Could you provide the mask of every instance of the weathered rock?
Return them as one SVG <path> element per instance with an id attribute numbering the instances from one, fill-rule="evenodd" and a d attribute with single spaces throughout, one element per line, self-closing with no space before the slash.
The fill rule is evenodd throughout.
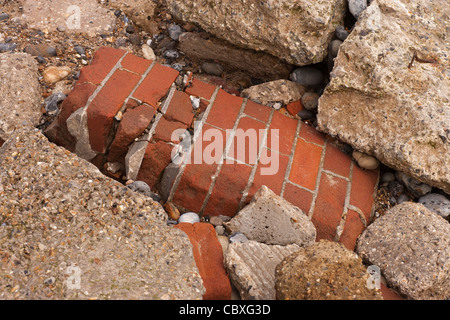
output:
<path id="1" fill-rule="evenodd" d="M 358 151 L 353 151 L 352 157 L 353 155 L 353 157 L 357 162 L 360 167 L 369 170 L 374 170 L 378 168 L 379 166 L 379 161 L 375 158 L 371 156 L 362 153 Z"/>
<path id="2" fill-rule="evenodd" d="M 241 232 L 249 239 L 268 244 L 282 245 L 295 244 L 302 246 L 310 245 L 315 241 L 316 235 L 316 230 L 314 226 L 307 216 L 299 209 L 277 195 L 265 186 L 262 186 L 255 195 L 250 203 L 228 222 L 224 223 L 225 227 L 231 232 L 228 233 Z"/>
<path id="3" fill-rule="evenodd" d="M 142 47 L 143 57 L 150 60 L 156 60 L 156 56 L 152 48 L 146 44 L 145 43 Z"/>
<path id="4" fill-rule="evenodd" d="M 288 255 L 299 250 L 301 248 L 294 244 L 286 246 L 272 245 L 268 245 L 253 241 L 237 242 L 231 243 L 228 247 L 225 262 L 226 269 L 232 283 L 238 290 L 243 300 L 273 300 L 276 298 L 275 285 L 275 267 Z"/>
<path id="5" fill-rule="evenodd" d="M 265 1 L 249 0 L 244 4 L 238 1 L 216 1 L 212 6 L 210 2 L 199 0 L 189 1 L 167 0 L 168 8 L 173 15 L 185 21 L 197 23 L 205 30 L 240 47 L 256 50 L 265 51 L 294 65 L 307 65 L 320 62 L 326 57 L 328 45 L 337 25 L 342 24 L 347 2 L 342 0 L 324 1 L 309 1 L 305 0 L 291 1 L 286 0 L 276 1 Z"/>
<path id="6" fill-rule="evenodd" d="M 286 78 L 290 75 L 291 68 L 288 64 L 270 55 L 263 52 L 258 52 L 251 50 L 239 48 L 223 40 L 213 37 L 206 33 L 193 33 L 186 32 L 179 36 L 179 49 L 191 58 L 203 60 L 209 60 L 213 59 L 221 64 L 227 71 L 240 70 L 244 71 L 257 78 L 265 78 L 272 80 Z"/>
<path id="7" fill-rule="evenodd" d="M 304 87 L 300 85 L 288 80 L 282 79 L 268 82 L 253 86 L 242 91 L 241 95 L 255 102 L 265 105 L 269 106 L 273 106 L 275 103 L 280 102 L 285 105 L 286 105 L 292 102 L 300 100 L 302 96 L 306 91 Z"/>
<path id="8" fill-rule="evenodd" d="M 101 174 L 96 167 L 66 150 L 51 143 L 36 129 L 18 129 L 0 150 L 0 207 L 8 208 L 1 211 L 0 242 L 1 259 L 0 296 L 4 300 L 21 299 L 172 299 L 201 299 L 205 290 L 194 259 L 193 248 L 187 236 L 181 231 L 166 225 L 166 215 L 161 206 L 150 199 L 132 191 L 115 181 Z"/>
<path id="9" fill-rule="evenodd" d="M 431 192 L 432 188 L 432 187 L 427 184 L 421 182 L 402 172 L 397 171 L 396 174 L 397 181 L 400 181 L 408 190 L 414 197 L 418 197 L 423 196 Z"/>
<path id="10" fill-rule="evenodd" d="M 0 138 L 6 140 L 15 129 L 24 125 L 29 126 L 38 126 L 41 117 L 40 102 L 41 97 L 38 76 L 38 67 L 34 58 L 27 54 L 23 53 L 5 53 L 0 55 L 0 117 Z"/>
<path id="11" fill-rule="evenodd" d="M 299 84 L 307 86 L 319 86 L 323 83 L 324 79 L 324 76 L 322 72 L 318 69 L 314 67 L 307 66 L 305 67 L 301 67 L 296 69 L 291 73 L 290 78 L 293 81 Z"/>
<path id="12" fill-rule="evenodd" d="M 57 82 L 63 79 L 69 75 L 71 71 L 70 67 L 64 66 L 60 67 L 54 66 L 50 66 L 45 69 L 43 73 L 44 81 L 50 84 L 56 83 Z"/>
<path id="13" fill-rule="evenodd" d="M 47 44 L 32 44 L 30 45 L 29 45 L 24 48 L 24 52 L 25 52 L 33 56 L 50 57 L 57 56 L 56 49 Z"/>
<path id="14" fill-rule="evenodd" d="M 360 15 L 367 7 L 367 0 L 350 0 L 348 1 L 349 5 L 349 10 L 353 16 L 357 19 L 358 19 Z"/>
<path id="15" fill-rule="evenodd" d="M 418 203 L 419 203 L 423 204 L 426 208 L 438 214 L 444 218 L 448 218 L 450 215 L 450 200 L 446 197 L 444 195 L 433 193 L 431 193 L 421 197 L 418 199 Z"/>
<path id="16" fill-rule="evenodd" d="M 441 0 L 426 5 L 418 1 L 390 0 L 374 0 L 371 4 L 361 15 L 353 31 L 340 47 L 331 76 L 331 81 L 319 101 L 318 125 L 319 129 L 348 143 L 358 150 L 374 156 L 389 167 L 405 172 L 417 179 L 450 193 L 450 110 L 449 98 L 450 84 L 448 68 L 450 61 L 448 44 L 445 39 L 448 32 L 448 18 L 450 11 L 447 1 Z M 415 51 L 419 59 L 426 59 L 436 63 L 424 63 L 416 59 L 411 63 Z"/>
<path id="17" fill-rule="evenodd" d="M 325 240 L 321 240 L 308 247 L 301 248 L 296 252 L 288 256 L 276 267 L 275 276 L 275 281 L 276 295 L 277 299 L 302 300 L 378 300 L 382 299 L 380 290 L 374 289 L 370 289 L 367 285 L 369 278 L 369 273 L 366 272 L 366 268 L 362 263 L 361 259 L 353 252 L 347 249 L 340 243 Z"/>
<path id="18" fill-rule="evenodd" d="M 68 33 L 77 32 L 84 32 L 93 35 L 103 32 L 111 31 L 115 23 L 115 16 L 111 14 L 94 0 L 60 0 L 56 1 L 44 0 L 39 1 L 29 0 L 23 1 L 23 19 L 27 22 L 29 27 L 39 29 L 43 31 L 50 31 L 58 29 Z"/>
<path id="19" fill-rule="evenodd" d="M 356 250 L 363 260 L 380 268 L 389 285 L 408 298 L 421 300 L 436 299 L 450 299 L 450 225 L 445 219 L 430 211 L 420 203 L 405 202 L 392 208 L 388 212 L 366 228 L 358 240 Z"/>

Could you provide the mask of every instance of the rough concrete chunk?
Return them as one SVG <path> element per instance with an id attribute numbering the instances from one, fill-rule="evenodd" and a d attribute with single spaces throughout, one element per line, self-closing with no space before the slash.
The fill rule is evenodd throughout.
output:
<path id="1" fill-rule="evenodd" d="M 321 240 L 311 246 L 302 248 L 287 257 L 276 267 L 275 276 L 275 281 L 276 295 L 277 299 L 302 300 L 378 300 L 382 299 L 380 290 L 371 287 L 367 285 L 371 281 L 370 276 L 360 258 L 353 252 L 345 248 L 343 244 L 326 240 Z"/>
<path id="2" fill-rule="evenodd" d="M 268 245 L 254 241 L 248 241 L 244 242 L 236 242 L 229 244 L 225 260 L 225 264 L 228 273 L 233 284 L 239 291 L 241 298 L 245 300 L 273 300 L 276 298 L 275 285 L 275 268 L 286 256 L 300 249 L 296 244 L 286 246 Z"/>
<path id="3" fill-rule="evenodd" d="M 224 224 L 230 233 L 239 232 L 245 234 L 248 239 L 268 244 L 282 245 L 295 244 L 302 246 L 310 245 L 315 241 L 316 235 L 316 230 L 314 226 L 307 216 L 298 208 L 278 196 L 265 186 L 262 186 L 255 195 L 251 202 L 245 207 L 233 218 L 228 222 Z"/>
<path id="4" fill-rule="evenodd" d="M 346 1 L 342 0 L 318 1 L 301 0 L 293 1 L 288 0 L 268 1 L 248 0 L 244 3 L 240 1 L 221 0 L 212 2 L 200 0 L 189 1 L 173 0 L 167 0 L 168 8 L 173 15 L 183 20 L 197 23 L 205 30 L 240 47 L 261 51 L 265 51 L 292 64 L 299 65 L 306 65 L 323 61 L 327 54 L 327 48 L 336 27 L 342 23 L 346 7 Z"/>
<path id="5" fill-rule="evenodd" d="M 357 242 L 356 252 L 367 262 L 379 266 L 389 285 L 410 299 L 426 300 L 431 299 L 450 299 L 450 225 L 445 219 L 430 211 L 420 203 L 405 202 L 392 208 L 383 216 L 379 218 L 364 231 Z"/>
<path id="6" fill-rule="evenodd" d="M 190 242 L 185 233 L 166 225 L 167 216 L 159 204 L 144 196 L 101 174 L 96 167 L 66 150 L 51 143 L 36 129 L 20 129 L 0 149 L 0 284 L 0 298 L 5 300 L 24 299 L 201 299 L 205 290 L 194 259 Z"/>
<path id="7" fill-rule="evenodd" d="M 318 128 L 352 145 L 355 149 L 377 157 L 381 162 L 399 171 L 404 172 L 418 180 L 439 188 L 450 194 L 450 108 L 449 93 L 450 91 L 450 60 L 448 40 L 448 18 L 450 14 L 450 7 L 447 0 L 440 0 L 427 3 L 416 0 L 373 0 L 371 4 L 360 16 L 354 29 L 341 46 L 331 74 L 331 81 L 319 101 Z M 414 54 L 418 59 L 413 60 Z"/>
<path id="8" fill-rule="evenodd" d="M 41 97 L 40 92 L 40 87 L 38 79 L 38 65 L 34 58 L 30 55 L 23 53 L 2 53 L 0 56 L 0 139 L 6 140 L 15 129 L 22 126 L 38 126 L 41 117 L 40 102 Z"/>

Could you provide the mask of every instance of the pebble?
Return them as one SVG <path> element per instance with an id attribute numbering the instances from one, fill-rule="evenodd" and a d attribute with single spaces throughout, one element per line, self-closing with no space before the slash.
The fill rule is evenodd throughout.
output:
<path id="1" fill-rule="evenodd" d="M 65 66 L 61 67 L 49 66 L 51 67 L 46 68 L 43 73 L 44 81 L 48 83 L 55 83 L 63 79 L 69 75 L 71 71 L 70 67 Z"/>
<path id="2" fill-rule="evenodd" d="M 349 8 L 349 10 L 353 16 L 354 16 L 357 20 L 360 15 L 367 7 L 367 0 L 349 0 L 348 2 Z"/>
<path id="3" fill-rule="evenodd" d="M 237 233 L 233 233 L 229 238 L 229 242 L 231 243 L 240 242 L 247 242 L 248 240 L 248 238 L 244 234 L 240 232 L 235 232 Z"/>
<path id="4" fill-rule="evenodd" d="M 130 34 L 128 37 L 129 42 L 135 45 L 140 45 L 141 41 L 142 40 L 140 35 L 138 34 Z"/>
<path id="5" fill-rule="evenodd" d="M 180 218 L 180 213 L 178 209 L 176 208 L 174 204 L 170 202 L 166 202 L 163 207 L 167 213 L 169 218 L 176 221 Z"/>
<path id="6" fill-rule="evenodd" d="M 135 30 L 134 26 L 130 25 L 129 24 L 126 28 L 126 32 L 130 34 L 132 34 L 136 31 Z"/>
<path id="7" fill-rule="evenodd" d="M 411 193 L 414 197 L 418 198 L 427 194 L 431 192 L 432 188 L 432 187 L 426 184 L 421 182 L 406 174 L 399 171 L 396 172 L 396 177 L 398 181 L 402 182 Z"/>
<path id="8" fill-rule="evenodd" d="M 301 120 L 305 121 L 309 120 L 313 120 L 315 118 L 315 114 L 312 112 L 306 109 L 304 109 L 297 113 Z"/>
<path id="9" fill-rule="evenodd" d="M 9 15 L 6 13 L 0 13 L 0 21 L 6 20 L 9 19 Z"/>
<path id="10" fill-rule="evenodd" d="M 210 223 L 214 225 L 215 226 L 222 226 L 224 222 L 226 222 L 230 220 L 231 218 L 232 217 L 221 215 L 217 216 L 212 216 L 210 219 Z"/>
<path id="11" fill-rule="evenodd" d="M 311 110 L 309 111 L 316 110 L 318 107 L 318 101 L 320 97 L 317 93 L 311 92 L 306 92 L 301 98 L 301 102 L 303 106 L 306 110 Z"/>
<path id="12" fill-rule="evenodd" d="M 199 218 L 198 214 L 197 214 L 193 212 L 188 212 L 183 214 L 182 214 L 178 220 L 178 223 L 196 223 L 200 222 L 200 218 Z"/>
<path id="13" fill-rule="evenodd" d="M 115 44 L 117 47 L 121 47 L 126 45 L 127 39 L 122 37 L 117 39 L 116 38 Z"/>
<path id="14" fill-rule="evenodd" d="M 58 107 L 58 103 L 62 101 L 66 98 L 66 95 L 64 93 L 60 92 L 53 94 L 45 99 L 44 103 L 45 105 L 45 110 L 48 114 L 52 115 L 56 114 L 59 110 Z"/>
<path id="15" fill-rule="evenodd" d="M 345 41 L 349 34 L 349 32 L 345 30 L 346 29 L 342 26 L 337 26 L 335 32 L 336 37 L 340 40 L 343 41 Z"/>
<path id="16" fill-rule="evenodd" d="M 381 182 L 385 183 L 389 183 L 393 181 L 395 181 L 395 174 L 391 172 L 386 172 L 382 175 L 381 180 Z"/>
<path id="17" fill-rule="evenodd" d="M 191 104 L 192 104 L 192 108 L 195 110 L 199 108 L 200 106 L 200 102 L 201 102 L 200 98 L 194 96 L 190 96 Z"/>
<path id="18" fill-rule="evenodd" d="M 291 73 L 290 78 L 292 81 L 306 86 L 317 86 L 322 84 L 324 80 L 324 77 L 321 71 L 313 67 L 309 67 L 308 66 L 304 67 L 300 67 L 296 69 Z"/>
<path id="19" fill-rule="evenodd" d="M 77 53 L 81 55 L 85 55 L 85 51 L 83 47 L 78 45 L 74 47 L 74 49 Z"/>
<path id="20" fill-rule="evenodd" d="M 397 181 L 396 180 L 389 182 L 388 187 L 389 192 L 393 195 L 393 196 L 398 197 L 402 194 L 404 190 L 404 186 L 400 183 Z"/>
<path id="21" fill-rule="evenodd" d="M 441 194 L 434 193 L 430 193 L 424 196 L 423 196 L 418 199 L 418 203 L 422 204 L 430 210 L 438 214 L 444 218 L 448 218 L 450 215 L 450 200 L 445 196 Z"/>
<path id="22" fill-rule="evenodd" d="M 142 194 L 146 196 L 151 196 L 151 194 L 152 192 L 150 187 L 146 182 L 142 181 L 135 181 L 127 185 L 128 188 L 134 191 Z"/>
<path id="23" fill-rule="evenodd" d="M 216 226 L 215 229 L 217 235 L 220 236 L 224 235 L 225 233 L 225 228 L 222 226 Z"/>
<path id="24" fill-rule="evenodd" d="M 330 42 L 329 49 L 330 53 L 333 58 L 337 56 L 338 55 L 339 49 L 341 45 L 343 42 L 340 40 L 334 40 Z"/>
<path id="25" fill-rule="evenodd" d="M 379 160 L 374 157 L 365 154 L 358 151 L 354 151 L 353 153 L 353 157 L 357 162 L 360 167 L 369 170 L 374 170 L 378 168 L 379 166 Z"/>
<path id="26" fill-rule="evenodd" d="M 53 57 L 57 55 L 56 49 L 46 44 L 33 44 L 26 47 L 25 46 L 24 52 L 25 52 L 33 56 L 49 57 Z"/>
<path id="27" fill-rule="evenodd" d="M 403 194 L 401 194 L 397 199 L 397 203 L 398 205 L 404 202 L 411 201 L 411 200 L 407 195 Z"/>
<path id="28" fill-rule="evenodd" d="M 171 59 L 175 59 L 179 58 L 179 53 L 175 50 L 172 49 L 164 51 L 164 54 L 163 54 L 165 58 Z"/>
<path id="29" fill-rule="evenodd" d="M 202 64 L 202 71 L 208 74 L 219 76 L 221 76 L 223 72 L 223 68 L 219 64 L 206 62 Z"/>
<path id="30" fill-rule="evenodd" d="M 142 47 L 143 56 L 145 59 L 152 60 L 156 60 L 156 56 L 153 50 L 149 45 L 145 44 Z"/>
<path id="31" fill-rule="evenodd" d="M 177 41 L 179 40 L 179 36 L 183 33 L 183 30 L 179 25 L 173 24 L 171 25 L 170 25 L 168 29 L 169 35 L 171 39 Z"/>
<path id="32" fill-rule="evenodd" d="M 11 51 L 15 50 L 17 47 L 18 46 L 14 43 L 0 43 L 0 52 L 4 52 Z"/>
<path id="33" fill-rule="evenodd" d="M 66 31 L 66 27 L 63 25 L 59 25 L 57 28 L 57 30 L 61 32 L 65 32 Z"/>

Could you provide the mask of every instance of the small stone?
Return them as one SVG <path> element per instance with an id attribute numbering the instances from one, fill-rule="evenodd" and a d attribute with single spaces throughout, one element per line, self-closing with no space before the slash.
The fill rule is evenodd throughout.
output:
<path id="1" fill-rule="evenodd" d="M 388 183 L 394 181 L 395 181 L 395 174 L 391 172 L 386 172 L 382 175 L 381 180 L 381 182 L 385 182 Z"/>
<path id="2" fill-rule="evenodd" d="M 198 109 L 200 105 L 200 98 L 194 96 L 190 96 L 190 101 L 191 99 L 192 106 L 194 110 Z"/>
<path id="3" fill-rule="evenodd" d="M 47 61 L 44 57 L 40 56 L 37 56 L 36 61 L 37 59 L 38 63 L 42 64 L 46 64 L 47 62 Z"/>
<path id="4" fill-rule="evenodd" d="M 174 204 L 170 202 L 166 202 L 163 207 L 167 213 L 169 218 L 176 221 L 180 218 L 180 213 L 178 209 L 176 208 Z"/>
<path id="5" fill-rule="evenodd" d="M 128 37 L 129 42 L 135 45 L 140 45 L 141 41 L 142 40 L 140 35 L 138 34 L 130 34 Z"/>
<path id="6" fill-rule="evenodd" d="M 180 36 L 183 32 L 183 30 L 179 25 L 173 24 L 171 25 L 170 25 L 168 29 L 169 35 L 172 40 L 178 41 Z"/>
<path id="7" fill-rule="evenodd" d="M 324 78 L 323 73 L 319 70 L 313 67 L 309 67 L 308 66 L 304 67 L 300 67 L 296 69 L 291 73 L 290 78 L 293 81 L 300 84 L 307 86 L 317 86 L 322 84 L 324 80 Z"/>
<path id="8" fill-rule="evenodd" d="M 57 28 L 58 31 L 61 32 L 65 32 L 66 31 L 66 27 L 63 25 L 59 25 Z"/>
<path id="9" fill-rule="evenodd" d="M 46 278 L 48 279 L 44 280 L 44 284 L 46 285 L 50 285 L 54 283 L 55 283 L 55 278 L 53 277 L 49 277 L 51 278 Z"/>
<path id="10" fill-rule="evenodd" d="M 14 43 L 0 43 L 0 52 L 4 52 L 11 51 L 15 50 L 17 47 L 18 46 Z"/>
<path id="11" fill-rule="evenodd" d="M 358 19 L 358 18 L 363 11 L 367 8 L 367 0 L 349 0 L 348 4 L 349 6 L 349 10 L 356 19 Z"/>
<path id="12" fill-rule="evenodd" d="M 303 121 L 312 120 L 315 118 L 315 114 L 312 112 L 306 109 L 303 109 L 297 114 Z"/>
<path id="13" fill-rule="evenodd" d="M 395 180 L 388 183 L 388 189 L 391 194 L 396 197 L 397 197 L 401 194 L 402 194 L 404 190 L 404 186 L 400 183 L 397 181 Z"/>
<path id="14" fill-rule="evenodd" d="M 47 98 L 46 98 L 44 102 L 45 104 L 45 110 L 48 114 L 52 115 L 57 113 L 59 111 L 58 107 L 58 103 L 62 101 L 66 98 L 66 95 L 63 93 L 59 92 L 54 94 L 53 94 Z"/>
<path id="15" fill-rule="evenodd" d="M 358 151 L 354 151 L 353 153 L 353 157 L 357 162 L 360 167 L 369 170 L 374 170 L 378 168 L 379 166 L 379 161 L 374 157 L 365 154 Z"/>
<path id="16" fill-rule="evenodd" d="M 311 110 L 309 111 L 316 110 L 318 107 L 318 101 L 320 97 L 317 93 L 311 92 L 307 92 L 302 96 L 301 101 L 301 102 L 303 106 L 306 110 Z"/>
<path id="17" fill-rule="evenodd" d="M 338 26 L 337 28 L 336 26 L 335 34 L 338 39 L 342 41 L 345 41 L 349 34 L 349 32 L 345 30 L 346 29 L 342 26 Z"/>
<path id="18" fill-rule="evenodd" d="M 223 68 L 219 64 L 206 62 L 202 64 L 202 69 L 205 73 L 218 76 L 221 76 L 223 72 Z"/>
<path id="19" fill-rule="evenodd" d="M 215 226 L 222 226 L 224 222 L 226 222 L 230 220 L 231 218 L 232 217 L 221 215 L 217 216 L 212 216 L 210 219 L 210 223 L 214 225 Z"/>
<path id="20" fill-rule="evenodd" d="M 9 19 L 9 15 L 6 13 L 0 13 L 0 21 L 6 20 Z"/>
<path id="21" fill-rule="evenodd" d="M 432 188 L 432 187 L 427 184 L 423 183 L 404 173 L 397 170 L 396 175 L 397 180 L 404 184 L 414 197 L 418 198 L 427 194 L 431 192 Z"/>
<path id="22" fill-rule="evenodd" d="M 411 200 L 408 196 L 404 194 L 400 194 L 400 195 L 397 199 L 396 201 L 398 205 L 399 205 L 404 202 L 411 201 Z"/>
<path id="23" fill-rule="evenodd" d="M 200 218 L 199 218 L 198 214 L 197 214 L 193 212 L 188 212 L 183 214 L 182 214 L 178 220 L 178 223 L 191 223 L 191 224 L 195 223 L 200 222 Z"/>
<path id="24" fill-rule="evenodd" d="M 338 55 L 339 49 L 341 45 L 343 42 L 340 40 L 332 40 L 329 46 L 329 51 L 332 58 L 336 57 Z"/>
<path id="25" fill-rule="evenodd" d="M 156 60 L 156 56 L 153 50 L 149 45 L 145 44 L 142 47 L 143 56 L 145 59 L 152 60 Z"/>
<path id="26" fill-rule="evenodd" d="M 248 238 L 244 234 L 240 232 L 235 232 L 237 233 L 233 233 L 229 238 L 229 242 L 231 243 L 240 242 L 247 242 L 248 240 Z"/>
<path id="27" fill-rule="evenodd" d="M 129 24 L 126 28 L 126 32 L 130 34 L 132 34 L 136 31 L 135 30 L 134 26 L 130 25 Z"/>
<path id="28" fill-rule="evenodd" d="M 129 188 L 134 191 L 142 194 L 146 196 L 151 196 L 151 194 L 152 192 L 150 187 L 146 182 L 142 181 L 134 181 L 134 182 L 126 186 Z"/>
<path id="29" fill-rule="evenodd" d="M 57 54 L 56 49 L 46 44 L 33 44 L 26 47 L 25 46 L 24 52 L 25 52 L 33 56 L 52 57 L 56 56 Z"/>
<path id="30" fill-rule="evenodd" d="M 424 196 L 423 196 L 418 199 L 418 203 L 419 203 L 423 204 L 426 208 L 438 214 L 444 218 L 448 218 L 450 214 L 450 200 L 445 196 L 441 194 L 433 193 L 431 193 Z"/>
<path id="31" fill-rule="evenodd" d="M 85 55 L 85 51 L 83 47 L 78 45 L 74 47 L 74 49 L 77 53 L 81 55 Z"/>
<path id="32" fill-rule="evenodd" d="M 172 49 L 164 51 L 163 56 L 168 59 L 172 59 L 173 60 L 179 58 L 179 53 L 175 50 Z"/>
<path id="33" fill-rule="evenodd" d="M 127 39 L 122 37 L 120 38 L 119 38 L 115 41 L 115 45 L 118 47 L 121 47 L 126 45 Z"/>
<path id="34" fill-rule="evenodd" d="M 63 79 L 69 75 L 71 71 L 70 67 L 65 66 L 61 67 L 49 66 L 51 67 L 46 68 L 43 73 L 44 81 L 48 83 L 55 83 Z"/>
<path id="35" fill-rule="evenodd" d="M 216 225 L 215 230 L 218 236 L 221 236 L 225 234 L 225 228 L 222 226 L 217 226 Z"/>

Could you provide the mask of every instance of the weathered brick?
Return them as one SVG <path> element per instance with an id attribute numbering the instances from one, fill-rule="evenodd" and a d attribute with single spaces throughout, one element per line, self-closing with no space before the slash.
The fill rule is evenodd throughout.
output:
<path id="1" fill-rule="evenodd" d="M 219 176 L 218 176 L 209 200 L 204 212 L 204 214 L 212 216 L 224 215 L 232 217 L 236 214 L 242 197 L 243 191 L 245 188 L 252 169 L 251 167 L 243 164 L 233 163 L 235 164 L 224 164 L 221 169 Z"/>
<path id="2" fill-rule="evenodd" d="M 218 164 L 205 165 L 187 164 L 174 196 L 173 202 L 188 210 L 198 213 L 201 208 L 209 190 L 212 181 L 212 177 L 215 173 Z"/>
<path id="3" fill-rule="evenodd" d="M 141 101 L 149 104 L 155 108 L 159 108 L 159 102 L 167 93 L 170 87 L 177 77 L 179 73 L 174 69 L 162 65 L 156 62 L 152 69 L 140 85 L 134 94 L 133 97 Z"/>
<path id="4" fill-rule="evenodd" d="M 171 154 L 174 147 L 164 142 L 160 141 L 155 143 L 149 143 L 146 150 L 140 169 L 137 176 L 137 180 L 145 181 L 151 188 L 152 190 L 156 190 L 158 182 L 161 178 L 165 168 L 171 163 Z"/>
<path id="5" fill-rule="evenodd" d="M 314 143 L 321 145 L 325 145 L 325 135 L 314 128 L 307 124 L 302 122 L 302 124 L 300 130 L 299 137 L 300 137 L 306 141 Z"/>
<path id="6" fill-rule="evenodd" d="M 328 142 L 326 150 L 323 169 L 331 171 L 337 174 L 348 178 L 350 173 L 350 168 L 352 160 L 350 156 L 344 153 L 334 145 Z"/>
<path id="7" fill-rule="evenodd" d="M 274 112 L 267 139 L 267 144 L 268 148 L 281 153 L 289 155 L 291 152 L 295 137 L 298 123 L 298 121 L 287 117 L 283 115 L 279 112 Z M 272 139 L 278 139 L 278 147 L 274 140 Z"/>
<path id="8" fill-rule="evenodd" d="M 179 223 L 175 227 L 185 232 L 188 236 L 192 245 L 192 247 L 194 258 L 206 291 L 202 298 L 205 300 L 229 300 L 231 297 L 231 285 L 226 271 L 223 264 L 223 255 L 222 248 L 218 240 L 213 226 L 208 223 L 196 223 L 192 224 L 188 223 Z"/>
<path id="9" fill-rule="evenodd" d="M 265 130 L 265 125 L 258 121 L 248 117 L 244 117 L 240 119 L 240 120 L 228 153 L 227 156 L 237 160 L 244 163 L 252 165 L 256 163 L 257 157 L 262 144 L 262 140 Z"/>
<path id="10" fill-rule="evenodd" d="M 366 170 L 362 169 L 355 165 L 353 168 L 353 172 L 351 189 L 350 200 L 350 204 L 358 208 L 363 212 L 367 222 L 369 222 L 372 208 L 374 201 L 374 194 L 377 184 L 379 174 L 379 170 Z"/>
<path id="11" fill-rule="evenodd" d="M 248 100 L 245 106 L 244 113 L 248 115 L 264 122 L 267 122 L 269 119 L 271 111 L 270 107 L 259 104 L 256 103 L 250 100 Z"/>
<path id="12" fill-rule="evenodd" d="M 352 210 L 349 210 L 346 219 L 343 231 L 340 237 L 339 242 L 345 245 L 348 250 L 354 251 L 356 243 L 358 236 L 364 231 L 365 227 L 360 218 L 358 213 Z"/>
<path id="13" fill-rule="evenodd" d="M 120 122 L 113 141 L 111 145 L 108 157 L 108 161 L 113 162 L 117 161 L 122 162 L 128 151 L 128 146 L 138 137 L 139 137 L 150 124 L 153 117 L 156 112 L 155 109 L 148 105 L 143 105 L 133 108 L 128 108 L 124 114 Z"/>
<path id="14" fill-rule="evenodd" d="M 126 54 L 126 51 L 109 47 L 100 47 L 96 52 L 89 66 L 83 67 L 80 71 L 79 77 L 77 83 L 89 82 L 99 86 L 105 78 L 120 59 L 122 57 Z"/>
<path id="15" fill-rule="evenodd" d="M 176 130 L 183 130 L 187 129 L 187 125 L 177 121 L 169 121 L 167 120 L 163 117 L 162 116 L 158 123 L 154 133 L 153 136 L 153 140 L 156 141 L 172 142 L 176 143 L 180 141 L 172 140 L 172 133 L 173 135 Z"/>
<path id="16" fill-rule="evenodd" d="M 225 131 L 211 126 L 207 124 L 204 124 L 201 133 L 195 142 L 193 146 L 191 156 L 190 163 L 195 164 L 217 164 L 221 161 L 223 157 L 223 153 L 225 148 L 227 139 L 229 139 L 230 132 Z"/>
<path id="17" fill-rule="evenodd" d="M 89 98 L 97 88 L 94 84 L 88 83 L 77 83 L 61 105 L 61 109 L 56 120 L 46 129 L 45 134 L 51 141 L 73 152 L 75 151 L 75 138 L 69 133 L 66 122 L 72 113 L 81 108 L 84 108 Z"/>
<path id="18" fill-rule="evenodd" d="M 300 100 L 299 101 L 295 101 L 290 103 L 285 107 L 292 116 L 296 116 L 298 113 L 299 112 L 304 109 L 302 104 Z"/>
<path id="19" fill-rule="evenodd" d="M 210 100 L 217 86 L 209 84 L 195 78 L 193 78 L 190 86 L 185 89 L 185 92 L 189 95 L 203 98 L 207 100 Z"/>
<path id="20" fill-rule="evenodd" d="M 178 121 L 187 125 L 190 126 L 193 120 L 194 116 L 192 105 L 190 98 L 186 93 L 179 91 L 175 91 L 173 96 L 170 102 L 167 110 L 165 114 L 165 119 L 172 121 Z"/>
<path id="21" fill-rule="evenodd" d="M 298 207 L 308 216 L 310 209 L 313 197 L 313 193 L 304 189 L 298 187 L 290 183 L 287 183 L 283 194 L 283 198 L 294 205 Z"/>
<path id="22" fill-rule="evenodd" d="M 219 127 L 223 129 L 232 129 L 238 116 L 243 102 L 243 98 L 234 96 L 221 90 L 218 94 L 210 112 L 207 119 L 207 123 Z"/>
<path id="23" fill-rule="evenodd" d="M 153 61 L 139 57 L 135 55 L 131 54 L 127 54 L 121 63 L 122 68 L 126 69 L 130 71 L 138 73 L 142 75 L 145 73 L 152 63 Z"/>
<path id="24" fill-rule="evenodd" d="M 129 95 L 140 79 L 140 76 L 123 70 L 117 70 L 107 82 L 91 103 L 87 110 L 88 116 L 87 120 L 89 131 L 90 142 L 92 149 L 101 153 L 105 152 L 107 145 L 107 140 L 114 121 L 114 117 L 123 105 L 125 100 Z"/>
<path id="25" fill-rule="evenodd" d="M 329 174 L 323 173 L 321 176 L 320 185 L 315 205 L 312 221 L 317 230 L 317 240 L 324 239 L 333 241 L 336 233 L 336 228 L 340 223 L 345 202 L 347 186 L 347 181 L 343 179 Z"/>
<path id="26" fill-rule="evenodd" d="M 293 161 L 289 178 L 289 180 L 310 190 L 315 190 L 316 180 L 319 171 L 320 163 L 322 152 L 322 148 L 314 144 L 306 142 L 298 138 Z"/>

